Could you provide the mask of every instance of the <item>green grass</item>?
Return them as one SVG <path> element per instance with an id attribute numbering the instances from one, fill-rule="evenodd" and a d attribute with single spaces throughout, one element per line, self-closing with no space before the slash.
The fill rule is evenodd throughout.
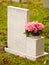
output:
<path id="1" fill-rule="evenodd" d="M 46 50 L 49 54 L 49 9 L 47 9 L 43 8 L 43 5 L 42 0 L 35 0 L 32 2 L 23 3 L 19 3 L 3 0 L 5 1 L 1 0 L 0 1 L 0 45 L 4 46 L 5 44 L 6 46 L 7 38 L 7 6 L 11 5 L 14 6 L 25 8 L 29 9 L 29 17 L 30 21 L 34 21 L 32 20 L 41 22 L 45 25 L 45 29 L 43 30 L 43 34 L 42 34 L 45 38 L 44 42 L 44 46 L 45 52 Z M 9 53 L 4 52 L 0 52 L 0 65 L 49 65 L 49 55 L 47 55 L 43 57 L 39 58 L 35 61 L 28 60 L 26 57 L 25 59 L 18 56 L 13 55 Z"/>

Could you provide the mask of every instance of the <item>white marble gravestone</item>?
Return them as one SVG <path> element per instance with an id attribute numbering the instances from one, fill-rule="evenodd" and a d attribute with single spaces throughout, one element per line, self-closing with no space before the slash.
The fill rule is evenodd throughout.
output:
<path id="1" fill-rule="evenodd" d="M 43 5 L 45 8 L 49 8 L 49 0 L 43 0 Z"/>
<path id="2" fill-rule="evenodd" d="M 27 2 L 27 0 L 11 0 L 14 2 Z"/>
<path id="3" fill-rule="evenodd" d="M 16 7 L 10 6 L 8 8 L 8 47 L 15 50 L 17 49 L 17 51 L 21 50 L 23 53 L 22 49 L 26 46 L 24 45 L 24 46 L 18 45 L 21 43 L 23 44 L 22 45 L 24 44 L 23 43 L 26 43 L 26 38 L 24 37 L 23 36 L 25 29 L 25 22 L 27 22 L 27 14 L 28 16 L 27 12 L 28 14 L 28 9 L 24 9 Z M 18 44 L 16 44 L 17 42 Z M 16 48 L 16 46 L 17 46 L 17 47 Z M 20 48 L 21 47 L 23 48 Z M 25 49 L 24 48 L 24 50 L 25 50 Z"/>
<path id="4" fill-rule="evenodd" d="M 5 48 L 5 51 L 12 53 L 16 55 L 19 55 L 23 57 L 27 57 L 28 59 L 32 59 L 33 60 L 37 58 L 46 54 L 48 54 L 44 52 L 44 41 L 43 43 L 44 39 L 43 37 L 40 38 L 36 37 L 38 38 L 26 37 L 25 33 L 24 35 L 25 28 L 25 24 L 28 20 L 29 19 L 28 16 L 29 16 L 28 13 L 29 15 L 28 11 L 30 10 L 21 8 L 10 6 L 8 6 L 8 24 L 7 22 L 8 26 L 8 31 L 7 36 L 8 40 L 7 38 L 8 45 L 7 43 L 8 47 L 9 48 Z"/>

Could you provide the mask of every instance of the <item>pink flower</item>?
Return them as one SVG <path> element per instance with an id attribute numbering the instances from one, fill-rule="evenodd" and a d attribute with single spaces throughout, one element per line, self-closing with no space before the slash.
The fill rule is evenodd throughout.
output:
<path id="1" fill-rule="evenodd" d="M 45 26 L 41 23 L 38 23 L 37 21 L 35 22 L 27 22 L 25 26 L 25 29 L 29 31 L 33 31 L 35 33 L 39 32 L 38 31 L 43 29 L 44 27 Z"/>
<path id="2" fill-rule="evenodd" d="M 35 27 L 34 29 L 34 33 L 37 33 L 38 31 L 39 30 Z"/>
<path id="3" fill-rule="evenodd" d="M 34 30 L 33 29 L 30 22 L 28 22 L 27 24 L 26 22 L 25 29 L 29 31 L 30 31 Z"/>
<path id="4" fill-rule="evenodd" d="M 37 27 L 35 26 L 39 23 L 37 22 L 32 22 L 31 24 L 33 28 L 34 26 L 34 33 L 37 33 L 38 31 Z"/>
<path id="5" fill-rule="evenodd" d="M 33 20 L 32 25 L 37 25 L 39 23 L 36 21 L 34 22 Z"/>
<path id="6" fill-rule="evenodd" d="M 45 26 L 41 23 L 36 22 L 32 22 L 32 26 L 33 24 L 37 29 L 42 30 L 44 27 Z"/>
<path id="7" fill-rule="evenodd" d="M 44 27 L 45 26 L 41 23 L 39 23 L 36 25 L 39 30 L 42 30 Z"/>

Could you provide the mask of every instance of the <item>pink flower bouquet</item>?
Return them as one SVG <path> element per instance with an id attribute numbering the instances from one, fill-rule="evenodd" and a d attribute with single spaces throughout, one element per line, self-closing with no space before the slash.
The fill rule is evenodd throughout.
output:
<path id="1" fill-rule="evenodd" d="M 34 36 L 39 36 L 41 34 L 44 27 L 45 26 L 41 23 L 37 22 L 27 22 L 25 26 L 25 31 L 27 36 L 31 35 L 30 34 Z"/>

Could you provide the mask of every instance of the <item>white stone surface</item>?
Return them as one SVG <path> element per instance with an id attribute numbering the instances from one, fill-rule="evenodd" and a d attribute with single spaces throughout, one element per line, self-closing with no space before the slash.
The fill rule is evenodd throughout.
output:
<path id="1" fill-rule="evenodd" d="M 19 55 L 23 57 L 26 57 L 33 60 L 41 56 L 45 55 L 44 50 L 44 41 L 43 43 L 44 38 L 43 37 L 39 38 L 27 37 L 26 36 L 24 33 L 25 27 L 24 29 L 25 25 L 25 22 L 29 21 L 28 20 L 28 9 L 18 8 L 19 7 L 8 6 L 8 24 L 7 22 L 8 28 L 8 32 L 7 36 L 8 40 L 7 38 L 8 45 L 7 43 L 8 47 L 9 48 L 5 48 L 5 51 L 8 52 L 12 53 L 16 55 Z"/>
<path id="2" fill-rule="evenodd" d="M 23 36 L 25 30 L 24 26 L 25 28 L 25 22 L 27 22 L 28 18 L 27 19 L 28 13 L 28 9 L 18 8 L 19 7 L 8 6 L 8 32 L 7 36 L 8 40 L 7 38 L 8 46 L 9 48 L 20 51 L 25 53 L 26 52 L 21 49 L 23 49 L 23 47 L 25 51 L 25 49 L 24 47 L 25 46 L 26 40 L 25 36 Z M 24 46 L 21 45 L 23 45 L 24 42 L 24 45 Z"/>
<path id="3" fill-rule="evenodd" d="M 5 51 L 13 54 L 18 55 L 20 56 L 31 60 L 35 60 L 40 57 L 48 54 L 49 53 L 45 52 L 42 54 L 38 56 L 30 56 L 26 54 L 23 54 L 22 52 L 15 50 L 8 48 L 5 47 Z"/>
<path id="4" fill-rule="evenodd" d="M 44 38 L 43 37 L 39 38 L 38 37 L 36 38 L 31 37 L 27 37 L 27 54 L 30 56 L 34 56 L 35 57 L 43 54 L 44 52 Z"/>
<path id="5" fill-rule="evenodd" d="M 45 8 L 49 8 L 49 0 L 43 0 L 43 5 Z"/>

